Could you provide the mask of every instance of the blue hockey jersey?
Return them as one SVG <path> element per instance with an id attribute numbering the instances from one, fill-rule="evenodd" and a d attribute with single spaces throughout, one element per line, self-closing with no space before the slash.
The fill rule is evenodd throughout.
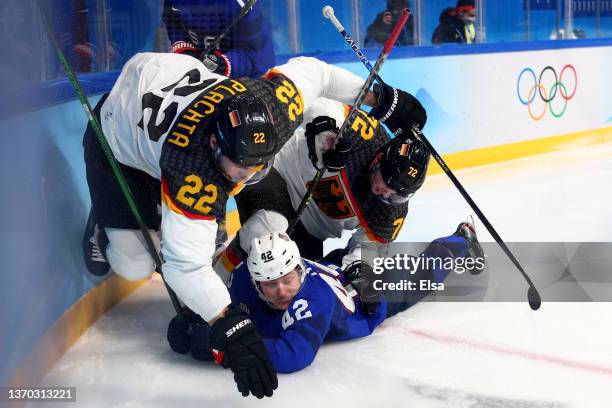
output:
<path id="1" fill-rule="evenodd" d="M 230 287 L 230 293 L 233 302 L 247 312 L 258 331 L 263 337 L 271 359 L 277 371 L 283 373 L 289 373 L 301 370 L 311 364 L 321 344 L 326 340 L 347 340 L 367 336 L 385 319 L 387 306 L 384 301 L 373 316 L 366 316 L 362 311 L 359 298 L 353 288 L 348 284 L 341 270 L 333 265 L 327 266 L 304 260 L 307 272 L 302 288 L 294 298 L 286 311 L 274 309 L 259 297 L 253 285 L 245 262 L 234 271 Z"/>
<path id="2" fill-rule="evenodd" d="M 245 2 L 240 0 L 165 0 L 164 22 L 167 28 L 170 42 L 185 41 L 192 43 L 202 51 L 205 47 L 207 41 L 221 34 L 236 18 Z M 220 49 L 229 59 L 232 67 L 230 76 L 234 78 L 245 76 L 259 77 L 276 64 L 269 23 L 264 19 L 259 7 L 256 3 L 252 9 L 229 33 L 221 42 Z"/>

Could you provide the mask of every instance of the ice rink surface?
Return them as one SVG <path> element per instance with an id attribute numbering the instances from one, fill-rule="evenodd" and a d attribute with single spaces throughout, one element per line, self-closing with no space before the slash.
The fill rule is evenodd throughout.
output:
<path id="1" fill-rule="evenodd" d="M 422 303 L 384 322 L 371 337 L 349 342 L 325 344 L 310 367 L 298 373 L 279 376 L 279 387 L 274 397 L 263 402 L 239 396 L 230 372 L 214 365 L 193 360 L 189 355 L 178 355 L 171 351 L 165 340 L 166 325 L 174 312 L 160 280 L 157 276 L 99 319 L 62 358 L 44 380 L 44 385 L 77 386 L 77 406 L 106 407 L 233 407 L 259 406 L 291 408 L 334 407 L 503 408 L 572 408 L 612 407 L 612 303 L 544 303 L 538 312 L 531 311 L 526 303 Z M 457 175 L 473 198 L 506 241 L 541 242 L 565 242 L 612 241 L 612 142 L 536 156 L 503 163 L 458 171 Z M 444 174 L 430 177 L 420 192 L 412 199 L 410 212 L 398 240 L 427 241 L 450 234 L 471 211 Z M 476 225 L 481 241 L 493 240 L 478 220 Z"/>

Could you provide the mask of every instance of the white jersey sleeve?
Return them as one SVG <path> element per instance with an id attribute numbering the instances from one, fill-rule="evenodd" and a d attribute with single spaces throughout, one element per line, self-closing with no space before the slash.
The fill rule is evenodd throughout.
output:
<path id="1" fill-rule="evenodd" d="M 375 257 L 384 258 L 388 256 L 389 244 L 373 241 L 369 238 L 367 233 L 364 228 L 360 226 L 353 234 L 346 247 L 347 253 L 342 259 L 342 263 L 341 267 L 344 268 L 349 264 L 355 261 L 363 260 L 371 262 Z"/>
<path id="2" fill-rule="evenodd" d="M 312 57 L 298 57 L 290 59 L 286 64 L 275 67 L 275 69 L 279 71 L 292 80 L 301 92 L 304 102 L 306 111 L 318 97 L 323 97 L 335 100 L 343 103 L 352 104 L 355 98 L 358 94 L 365 81 L 363 79 L 347 70 L 331 65 Z"/>
<path id="3" fill-rule="evenodd" d="M 294 137 L 287 142 L 275 159 L 274 167 L 286 182 L 290 198 L 294 209 L 296 209 L 304 196 L 309 182 L 314 178 L 316 171 L 309 157 L 306 139 L 303 128 L 298 128 Z M 305 208 L 301 221 L 309 233 L 321 240 L 331 237 L 340 237 L 344 229 L 349 230 L 356 228 L 359 224 L 357 217 L 337 218 L 332 218 L 325 214 L 314 202 Z M 311 104 L 304 114 L 304 124 L 312 121 L 315 117 L 323 115 L 336 119 L 337 126 L 341 126 L 344 120 L 344 105 L 337 101 L 325 98 L 319 98 Z M 338 173 L 326 172 L 326 178 L 338 178 Z"/>
<path id="4" fill-rule="evenodd" d="M 204 118 L 213 111 L 211 100 L 201 100 L 214 91 L 219 98 L 211 98 L 218 102 L 235 91 L 221 83 L 230 80 L 208 71 L 200 61 L 191 57 L 177 54 L 145 53 L 135 55 L 126 64 L 101 110 L 101 123 L 108 141 L 119 162 L 162 180 L 162 239 L 163 271 L 166 281 L 184 303 L 206 320 L 216 317 L 231 301 L 226 287 L 212 269 L 211 261 L 213 256 L 217 226 L 215 219 L 223 216 L 227 197 L 221 175 L 213 169 L 214 165 L 190 159 L 189 154 L 199 157 L 208 157 L 203 143 L 198 144 L 201 139 L 189 137 L 197 133 L 195 123 L 204 127 Z M 210 212 L 209 217 L 202 213 L 192 214 L 181 206 L 186 203 Z M 184 153 L 170 149 L 176 146 L 187 148 Z M 218 87 L 225 88 L 224 94 L 215 91 Z M 201 149 L 194 151 L 197 144 Z"/>
<path id="5" fill-rule="evenodd" d="M 194 220 L 177 213 L 170 209 L 164 201 L 162 207 L 162 230 L 165 236 L 171 236 L 171 239 L 163 240 L 162 245 L 162 253 L 164 260 L 163 271 L 166 281 L 188 307 L 208 321 L 221 313 L 223 309 L 231 303 L 230 295 L 225 285 L 212 268 L 212 259 L 215 249 L 215 238 L 217 230 L 217 223 L 213 220 Z"/>

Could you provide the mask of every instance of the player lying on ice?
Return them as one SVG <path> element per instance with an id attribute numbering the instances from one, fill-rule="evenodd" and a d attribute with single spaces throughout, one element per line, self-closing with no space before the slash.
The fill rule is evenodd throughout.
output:
<path id="1" fill-rule="evenodd" d="M 144 53 L 135 55 L 127 62 L 110 93 L 102 98 L 95 110 L 107 140 L 132 191 L 145 223 L 152 233 L 161 232 L 162 271 L 166 281 L 183 303 L 211 325 L 215 348 L 224 351 L 241 395 L 271 396 L 278 381 L 263 344 L 245 313 L 231 306 L 230 294 L 212 267 L 218 221 L 225 219 L 226 201 L 246 184 L 258 182 L 271 168 L 274 157 L 302 122 L 304 112 L 318 97 L 327 97 L 351 104 L 363 86 L 364 80 L 347 71 L 312 58 L 296 58 L 270 71 L 260 79 L 242 78 L 230 79 L 211 72 L 197 59 L 177 54 Z M 89 126 L 84 137 L 86 171 L 92 202 L 92 210 L 85 233 L 84 244 L 88 269 L 95 275 L 105 275 L 109 268 L 128 280 L 137 280 L 149 277 L 155 269 L 154 261 L 94 132 Z M 393 131 L 401 129 L 406 133 L 416 121 L 415 114 L 423 120 L 425 112 L 414 96 L 387 86 L 384 92 L 368 92 L 364 104 L 376 107 L 380 120 Z"/>
<path id="2" fill-rule="evenodd" d="M 427 290 L 403 291 L 391 301 L 387 301 L 373 282 L 379 278 L 384 282 L 401 282 L 406 279 L 417 283 L 425 279 L 433 283 L 443 283 L 450 271 L 436 265 L 430 269 L 420 268 L 414 274 L 402 269 L 388 269 L 380 276 L 364 261 L 355 261 L 343 269 L 324 260 L 318 263 L 301 258 L 297 245 L 283 232 L 273 232 L 254 239 L 251 244 L 248 259 L 235 270 L 228 284 L 233 303 L 249 315 L 257 331 L 261 335 L 273 365 L 278 372 L 289 373 L 299 371 L 312 363 L 321 344 L 327 340 L 342 341 L 370 335 L 383 320 L 409 308 L 428 294 Z M 187 308 L 182 312 L 182 319 L 177 316 L 172 319 L 168 328 L 167 337 L 173 351 L 184 354 L 191 351 L 193 358 L 200 360 L 213 360 L 225 364 L 224 355 L 210 349 L 216 335 L 200 317 Z M 472 258 L 475 269 L 472 273 L 481 272 L 484 267 L 484 253 L 477 239 L 473 224 L 469 222 L 462 222 L 453 235 L 433 241 L 420 256 L 443 258 Z"/>

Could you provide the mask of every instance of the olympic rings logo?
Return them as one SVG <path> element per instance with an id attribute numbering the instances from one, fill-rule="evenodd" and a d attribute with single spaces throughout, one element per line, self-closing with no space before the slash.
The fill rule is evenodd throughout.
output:
<path id="1" fill-rule="evenodd" d="M 526 104 L 529 115 L 534 121 L 538 121 L 542 119 L 547 111 L 547 107 L 553 117 L 558 118 L 564 114 L 569 100 L 573 98 L 576 92 L 578 84 L 578 77 L 575 69 L 572 64 L 568 64 L 563 67 L 558 76 L 555 69 L 551 66 L 544 67 L 537 76 L 532 68 L 528 67 L 523 69 L 518 76 L 516 87 L 518 99 L 524 106 Z M 574 78 L 573 89 L 569 92 L 563 80 L 565 73 L 572 71 Z M 543 104 L 543 110 L 537 114 L 533 112 L 534 101 L 538 95 Z M 524 90 L 527 88 L 523 87 L 523 94 L 521 91 L 521 83 L 528 80 L 530 75 L 534 84 L 530 86 L 525 99 Z M 555 110 L 553 107 L 553 102 L 559 94 L 563 101 L 563 108 Z M 549 78 L 555 76 L 548 90 L 544 85 L 542 81 L 545 76 Z M 550 78 L 546 83 L 551 83 Z M 523 79 L 524 76 L 528 78 Z"/>

